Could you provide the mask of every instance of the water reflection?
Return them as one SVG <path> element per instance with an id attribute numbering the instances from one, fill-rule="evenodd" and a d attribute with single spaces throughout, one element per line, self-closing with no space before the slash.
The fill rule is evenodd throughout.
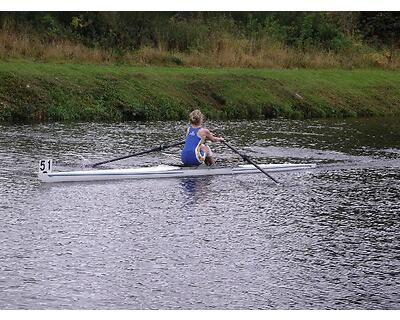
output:
<path id="1" fill-rule="evenodd" d="M 180 180 L 180 185 L 184 193 L 186 201 L 185 200 L 184 206 L 190 207 L 192 205 L 196 203 L 200 200 L 208 197 L 208 193 L 210 189 L 210 185 L 212 181 L 213 177 L 209 177 L 205 177 L 195 178 L 186 178 Z"/>

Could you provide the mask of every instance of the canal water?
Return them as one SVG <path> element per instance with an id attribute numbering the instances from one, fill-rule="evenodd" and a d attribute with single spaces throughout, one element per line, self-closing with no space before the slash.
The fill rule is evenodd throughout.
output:
<path id="1" fill-rule="evenodd" d="M 53 158 L 53 170 L 77 170 L 91 163 L 120 156 L 166 143 L 173 143 L 183 139 L 185 122 L 100 124 L 92 123 L 0 126 L 0 309 L 396 309 L 400 307 L 400 119 L 373 119 L 324 120 L 293 121 L 280 119 L 263 121 L 209 122 L 208 127 L 260 163 L 317 163 L 317 169 L 298 172 L 273 174 L 281 183 L 276 185 L 264 175 L 219 176 L 199 178 L 107 182 L 43 184 L 37 178 L 39 159 Z M 105 168 L 120 168 L 179 163 L 179 147 L 166 151 L 111 163 Z M 220 165 L 238 165 L 242 160 L 221 144 L 213 143 L 212 147 Z"/>

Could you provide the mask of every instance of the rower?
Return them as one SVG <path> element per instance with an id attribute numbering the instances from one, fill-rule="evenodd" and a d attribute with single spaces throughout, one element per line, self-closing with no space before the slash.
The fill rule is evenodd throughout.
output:
<path id="1" fill-rule="evenodd" d="M 204 163 L 209 166 L 213 165 L 216 162 L 212 154 L 210 147 L 205 144 L 205 140 L 209 140 L 213 142 L 220 142 L 225 140 L 221 137 L 217 137 L 212 134 L 209 130 L 203 127 L 204 120 L 204 116 L 200 110 L 194 110 L 189 114 L 189 118 L 190 124 L 187 130 L 186 139 L 184 147 L 181 153 L 181 160 L 185 166 L 196 166 L 200 165 Z"/>

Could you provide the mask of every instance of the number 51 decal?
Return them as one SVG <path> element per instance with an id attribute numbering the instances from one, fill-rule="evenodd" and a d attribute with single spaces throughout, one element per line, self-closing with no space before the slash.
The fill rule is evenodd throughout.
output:
<path id="1" fill-rule="evenodd" d="M 51 159 L 48 159 L 44 160 L 40 160 L 39 163 L 39 171 L 40 173 L 44 173 L 51 172 L 52 166 L 52 161 Z"/>

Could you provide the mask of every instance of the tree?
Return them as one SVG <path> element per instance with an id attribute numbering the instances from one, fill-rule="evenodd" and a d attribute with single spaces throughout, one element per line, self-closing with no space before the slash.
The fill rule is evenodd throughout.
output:
<path id="1" fill-rule="evenodd" d="M 365 39 L 369 42 L 381 47 L 385 47 L 389 49 L 389 53 L 387 56 L 388 62 L 391 63 L 396 50 L 400 48 L 400 12 L 362 12 L 360 15 L 359 28 Z"/>

